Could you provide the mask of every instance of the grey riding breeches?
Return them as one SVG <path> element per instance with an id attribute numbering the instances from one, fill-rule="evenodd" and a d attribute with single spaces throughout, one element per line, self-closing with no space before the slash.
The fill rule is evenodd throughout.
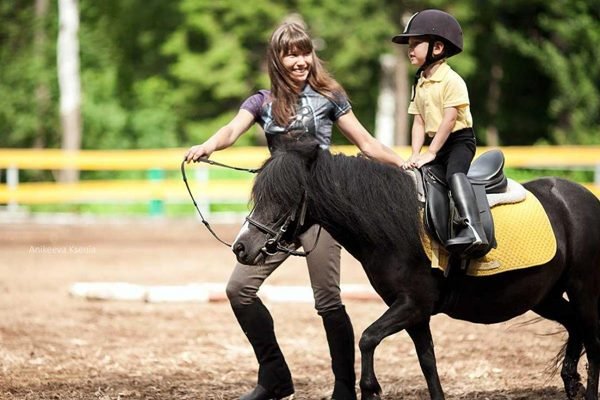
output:
<path id="1" fill-rule="evenodd" d="M 307 265 L 316 308 L 319 314 L 338 308 L 342 305 L 340 287 L 340 263 L 341 247 L 326 230 L 321 229 L 317 244 L 306 258 Z M 226 292 L 232 307 L 250 304 L 257 297 L 257 293 L 266 278 L 272 274 L 290 255 L 279 252 L 272 256 L 268 256 L 263 265 L 251 266 L 237 263 L 227 284 Z M 298 243 L 291 247 L 297 248 L 302 246 L 305 251 L 311 249 L 316 240 L 319 229 L 318 225 L 314 225 L 299 237 Z"/>

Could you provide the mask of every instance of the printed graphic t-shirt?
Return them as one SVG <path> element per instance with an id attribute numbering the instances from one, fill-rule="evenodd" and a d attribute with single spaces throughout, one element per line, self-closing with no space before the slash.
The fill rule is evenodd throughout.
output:
<path id="1" fill-rule="evenodd" d="M 261 90 L 244 101 L 240 108 L 249 111 L 264 130 L 270 152 L 274 150 L 274 139 L 276 135 L 288 135 L 291 139 L 304 140 L 311 138 L 316 139 L 322 148 L 328 148 L 331 142 L 332 126 L 337 119 L 351 110 L 351 106 L 346 96 L 340 94 L 336 96 L 334 101 L 315 91 L 310 85 L 306 85 L 299 97 L 296 114 L 287 126 L 279 126 L 275 121 L 272 111 L 272 99 L 268 90 Z"/>

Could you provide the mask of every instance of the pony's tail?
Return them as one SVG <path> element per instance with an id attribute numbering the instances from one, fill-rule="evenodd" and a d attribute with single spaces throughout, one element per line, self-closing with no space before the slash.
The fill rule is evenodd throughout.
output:
<path id="1" fill-rule="evenodd" d="M 569 342 L 565 342 L 562 347 L 554 358 L 550 361 L 549 365 L 545 369 L 545 374 L 547 374 L 549 379 L 553 379 L 558 375 L 563 366 L 566 355 L 566 351 L 568 343 Z M 579 358 L 585 355 L 586 351 L 585 350 L 585 346 L 583 346 Z"/>
<path id="2" fill-rule="evenodd" d="M 562 368 L 564 360 L 566 353 L 567 343 L 565 342 L 555 357 L 551 360 L 547 366 L 544 371 L 548 378 L 548 379 L 552 379 L 556 377 L 559 373 Z"/>

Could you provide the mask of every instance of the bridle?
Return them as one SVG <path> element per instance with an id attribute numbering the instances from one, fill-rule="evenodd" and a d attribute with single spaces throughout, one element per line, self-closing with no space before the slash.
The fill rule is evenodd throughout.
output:
<path id="1" fill-rule="evenodd" d="M 295 206 L 285 219 L 279 228 L 271 228 L 247 216 L 246 221 L 260 231 L 268 236 L 264 246 L 260 250 L 267 255 L 273 255 L 280 251 L 291 255 L 305 257 L 313 251 L 317 244 L 320 236 L 321 230 L 320 225 L 315 242 L 310 250 L 302 252 L 282 245 L 282 238 L 289 228 L 290 224 L 298 218 L 299 222 L 296 227 L 296 231 L 304 225 L 307 205 L 307 195 L 304 191 L 300 204 Z M 204 217 L 193 195 L 188 182 L 185 169 L 186 159 L 181 162 L 181 172 L 184 183 L 192 201 L 204 225 L 216 240 L 225 245 L 231 248 L 233 245 L 221 239 L 212 228 L 209 223 Z M 200 158 L 196 161 L 231 169 L 253 173 L 258 173 L 262 169 L 250 169 L 231 166 L 214 161 L 207 158 Z M 276 222 L 275 226 L 279 225 Z"/>
<path id="2" fill-rule="evenodd" d="M 305 190 L 302 196 L 300 203 L 296 205 L 288 215 L 284 217 L 285 219 L 280 225 L 279 229 L 270 227 L 257 221 L 249 216 L 246 217 L 246 221 L 263 233 L 267 235 L 267 239 L 261 250 L 265 255 L 274 255 L 278 252 L 282 252 L 290 255 L 306 257 L 313 251 L 317 244 L 321 233 L 321 227 L 319 224 L 319 229 L 314 244 L 309 250 L 303 251 L 299 251 L 292 248 L 283 246 L 281 241 L 288 230 L 291 223 L 297 220 L 296 231 L 298 231 L 303 225 L 304 227 L 307 205 L 307 194 Z M 273 226 L 278 226 L 280 221 L 284 218 L 280 218 Z"/>

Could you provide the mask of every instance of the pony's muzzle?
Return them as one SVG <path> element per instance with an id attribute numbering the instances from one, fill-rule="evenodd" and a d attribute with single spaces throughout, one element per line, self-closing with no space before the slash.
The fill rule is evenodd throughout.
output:
<path id="1" fill-rule="evenodd" d="M 244 246 L 242 242 L 236 241 L 232 246 L 232 250 L 236 256 L 239 262 L 244 263 L 245 263 L 247 256 L 247 254 Z"/>

